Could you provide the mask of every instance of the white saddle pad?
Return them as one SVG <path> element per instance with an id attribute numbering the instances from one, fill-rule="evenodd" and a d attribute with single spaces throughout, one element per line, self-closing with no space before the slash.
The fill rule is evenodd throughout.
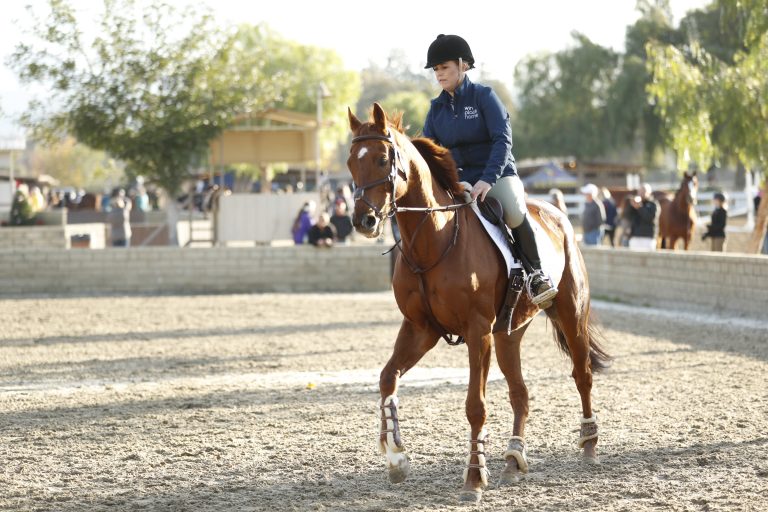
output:
<path id="1" fill-rule="evenodd" d="M 564 255 L 558 253 L 555 248 L 551 240 L 544 230 L 534 218 L 529 215 L 528 219 L 534 231 L 540 258 L 542 263 L 542 269 L 552 280 L 556 287 L 559 283 L 564 269 Z M 487 232 L 502 255 L 507 265 L 507 275 L 514 268 L 521 268 L 522 266 L 520 261 L 514 258 L 504 235 L 499 227 L 489 222 L 480 212 L 476 203 L 472 203 L 471 207 L 481 222 Z"/>

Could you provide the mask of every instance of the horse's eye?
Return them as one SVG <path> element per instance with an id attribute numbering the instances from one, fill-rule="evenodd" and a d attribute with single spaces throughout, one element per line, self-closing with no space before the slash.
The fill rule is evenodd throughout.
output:
<path id="1" fill-rule="evenodd" d="M 379 161 L 379 165 L 383 167 L 386 167 L 388 163 L 388 159 L 386 156 L 382 156 Z"/>

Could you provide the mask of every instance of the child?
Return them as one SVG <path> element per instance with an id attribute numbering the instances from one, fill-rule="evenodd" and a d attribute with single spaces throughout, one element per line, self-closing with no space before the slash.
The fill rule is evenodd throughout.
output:
<path id="1" fill-rule="evenodd" d="M 711 238 L 711 251 L 716 252 L 723 252 L 725 247 L 725 229 L 727 221 L 727 199 L 723 193 L 717 192 L 714 197 L 715 208 L 711 217 L 711 223 L 707 225 L 707 232 L 703 235 L 702 239 Z"/>

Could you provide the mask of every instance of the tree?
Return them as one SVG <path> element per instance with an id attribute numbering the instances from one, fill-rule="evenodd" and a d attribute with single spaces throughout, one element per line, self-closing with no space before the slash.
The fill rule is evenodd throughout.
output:
<path id="1" fill-rule="evenodd" d="M 77 142 L 74 138 L 68 137 L 56 143 L 44 145 L 36 145 L 29 155 L 29 168 L 36 174 L 49 174 L 63 184 L 96 192 L 101 192 L 106 188 L 115 187 L 123 177 L 123 167 L 107 156 L 104 151 L 97 151 Z"/>
<path id="2" fill-rule="evenodd" d="M 406 56 L 403 52 L 395 50 L 391 53 L 385 66 L 380 66 L 373 63 L 361 71 L 362 91 L 355 110 L 358 116 L 367 119 L 371 108 L 374 102 L 383 103 L 387 97 L 404 93 L 413 93 L 412 99 L 424 96 L 427 100 L 427 110 L 429 106 L 429 99 L 436 96 L 435 89 L 432 82 L 422 73 L 413 72 L 408 65 Z M 419 126 L 421 129 L 426 113 L 425 109 L 424 116 L 419 119 L 412 119 L 406 114 L 405 121 L 413 127 Z M 418 111 L 413 113 L 418 115 Z"/>
<path id="3" fill-rule="evenodd" d="M 705 167 L 716 157 L 733 153 L 749 170 L 762 168 L 768 185 L 768 110 L 768 0 L 717 0 L 708 11 L 715 11 L 721 20 L 715 25 L 724 31 L 732 31 L 739 35 L 739 44 L 728 43 L 730 48 L 737 47 L 733 52 L 723 50 L 723 45 L 715 47 L 717 51 L 710 52 L 693 33 L 689 44 L 682 49 L 660 42 L 648 44 L 649 68 L 653 75 L 653 82 L 648 88 L 669 131 L 672 146 L 678 152 L 678 166 L 685 169 L 692 160 Z M 757 252 L 765 230 L 768 200 L 759 210 L 750 249 Z M 732 35 L 726 35 L 723 40 L 728 41 Z"/>
<path id="4" fill-rule="evenodd" d="M 430 97 L 422 91 L 403 91 L 390 94 L 380 103 L 387 113 L 391 113 L 398 112 L 403 114 L 403 120 L 406 134 L 411 137 L 418 136 L 422 131 L 425 119 L 430 106 Z"/>
<path id="5" fill-rule="evenodd" d="M 609 92 L 615 79 L 618 56 L 615 52 L 594 43 L 580 33 L 574 33 L 575 46 L 561 52 L 527 57 L 515 69 L 515 78 L 520 90 L 516 133 L 521 157 L 561 155 L 572 155 L 578 158 L 593 157 L 604 154 L 608 148 L 606 106 L 609 100 Z"/>
<path id="6" fill-rule="evenodd" d="M 247 87 L 255 81 L 234 80 L 228 71 L 232 66 L 233 37 L 213 27 L 211 17 L 186 10 L 182 14 L 163 2 L 140 7 L 132 0 L 106 0 L 96 36 L 90 41 L 86 41 L 75 11 L 65 0 L 49 0 L 45 18 L 37 18 L 32 10 L 34 43 L 20 42 L 10 60 L 24 83 L 44 83 L 51 93 L 44 102 L 35 101 L 22 121 L 39 135 L 58 137 L 69 135 L 95 149 L 104 150 L 127 164 L 127 173 L 144 175 L 164 188 L 172 198 L 178 193 L 191 165 L 205 152 L 209 140 L 219 134 L 233 114 L 245 110 L 269 92 Z M 172 242 L 175 237 L 175 203 L 172 199 L 169 215 Z M 257 68 L 249 70 L 251 79 L 259 72 Z"/>
<path id="7" fill-rule="evenodd" d="M 270 89 L 264 101 L 256 106 L 261 109 L 275 107 L 312 114 L 317 112 L 318 88 L 323 86 L 331 95 L 322 99 L 324 125 L 321 131 L 322 149 L 336 147 L 339 142 L 347 139 L 346 109 L 357 102 L 360 94 L 360 77 L 358 73 L 345 69 L 341 57 L 334 50 L 309 46 L 285 39 L 265 25 L 241 25 L 236 33 L 232 61 L 237 67 L 239 77 L 258 69 L 258 74 L 247 79 L 251 86 L 248 90 L 265 87 Z M 328 150 L 322 152 L 323 162 L 328 163 Z"/>

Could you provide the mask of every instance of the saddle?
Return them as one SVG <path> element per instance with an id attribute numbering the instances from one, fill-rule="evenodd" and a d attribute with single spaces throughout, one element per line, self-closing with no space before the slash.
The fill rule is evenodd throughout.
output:
<path id="1" fill-rule="evenodd" d="M 513 268 L 510 272 L 507 291 L 503 305 L 497 315 L 497 319 L 492 329 L 493 333 L 504 331 L 509 335 L 511 331 L 512 316 L 520 294 L 524 286 L 524 274 L 522 268 Z M 503 219 L 503 208 L 500 202 L 494 198 L 486 197 L 484 201 L 478 202 L 478 208 L 485 219 L 498 227 L 504 235 L 514 257 L 523 262 L 524 267 L 527 263 L 515 240 L 512 232 Z"/>

